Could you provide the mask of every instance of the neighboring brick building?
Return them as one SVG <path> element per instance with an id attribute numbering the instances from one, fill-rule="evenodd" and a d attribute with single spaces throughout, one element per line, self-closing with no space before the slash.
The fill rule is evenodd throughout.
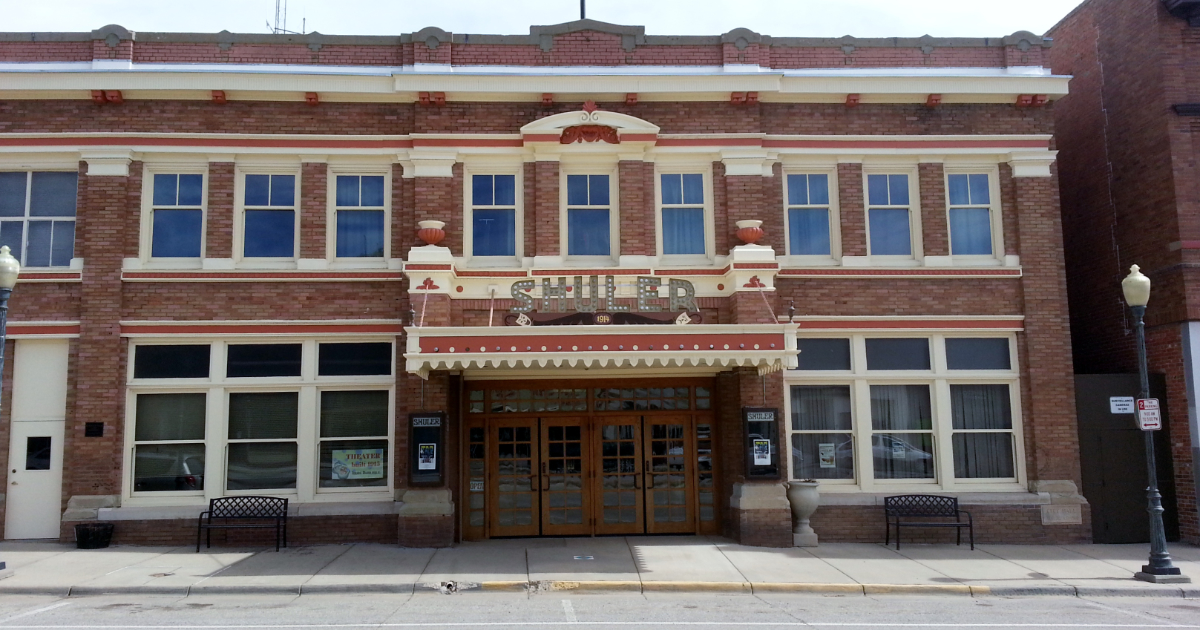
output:
<path id="1" fill-rule="evenodd" d="M 585 21 L 532 28 L 529 36 L 452 35 L 434 27 L 397 37 L 134 33 L 113 25 L 90 33 L 0 33 L 0 237 L 26 266 L 13 299 L 1 438 L 13 444 L 4 473 L 7 537 L 71 536 L 70 525 L 95 518 L 115 522 L 118 542 L 183 542 L 208 498 L 240 493 L 284 495 L 294 502 L 294 542 L 370 540 L 422 546 L 505 535 L 724 533 L 750 545 L 792 544 L 783 479 L 822 478 L 822 505 L 812 523 L 824 541 L 882 539 L 881 496 L 926 490 L 957 496 L 974 510 L 980 541 L 1071 542 L 1088 539 L 1088 513 L 1082 508 L 1051 109 L 1068 82 L 1045 69 L 1048 41 L 1025 32 L 997 39 L 777 39 L 742 29 L 711 37 L 650 37 L 640 28 Z M 61 472 L 61 505 L 29 498 L 57 494 Z"/>
<path id="2" fill-rule="evenodd" d="M 1165 374 L 1169 446 L 1175 479 L 1161 479 L 1165 485 L 1174 486 L 1181 539 L 1200 543 L 1200 520 L 1196 500 L 1200 479 L 1195 465 L 1200 448 L 1196 402 L 1200 377 L 1195 370 L 1200 341 L 1200 150 L 1195 139 L 1200 123 L 1200 0 L 1087 0 L 1051 30 L 1055 43 L 1050 55 L 1054 72 L 1072 75 L 1071 95 L 1054 106 L 1061 156 L 1063 222 L 1075 364 L 1078 374 L 1138 372 L 1132 320 L 1121 297 L 1120 282 L 1135 263 L 1152 279 L 1153 289 L 1145 318 L 1150 372 Z"/>

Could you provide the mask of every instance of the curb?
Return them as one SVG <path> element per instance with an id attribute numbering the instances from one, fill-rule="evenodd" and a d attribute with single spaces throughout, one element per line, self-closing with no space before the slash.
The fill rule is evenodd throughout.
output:
<path id="1" fill-rule="evenodd" d="M 862 587 L 865 595 L 889 594 L 936 595 L 964 595 L 971 596 L 973 591 L 971 586 L 958 584 L 954 585 L 914 585 L 892 584 L 863 584 Z M 977 587 L 985 590 L 979 594 L 986 594 L 986 587 Z"/>

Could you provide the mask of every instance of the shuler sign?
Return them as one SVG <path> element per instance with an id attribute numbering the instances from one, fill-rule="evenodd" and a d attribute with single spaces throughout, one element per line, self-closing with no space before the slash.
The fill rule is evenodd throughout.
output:
<path id="1" fill-rule="evenodd" d="M 510 311 L 514 313 L 530 313 L 536 309 L 540 313 L 565 312 L 630 312 L 630 305 L 617 304 L 615 276 L 605 276 L 603 287 L 599 284 L 599 276 L 588 276 L 586 286 L 582 276 L 574 276 L 569 289 L 566 277 L 542 278 L 541 299 L 535 299 L 531 294 L 537 283 L 532 279 L 514 282 L 511 286 L 510 293 L 516 304 Z M 659 295 L 659 287 L 664 286 L 663 279 L 656 277 L 638 276 L 636 283 L 636 311 L 641 312 L 660 312 L 664 310 L 661 301 L 665 297 Z M 695 302 L 695 289 L 690 281 L 679 279 L 667 279 L 667 311 L 695 312 L 699 310 Z"/>

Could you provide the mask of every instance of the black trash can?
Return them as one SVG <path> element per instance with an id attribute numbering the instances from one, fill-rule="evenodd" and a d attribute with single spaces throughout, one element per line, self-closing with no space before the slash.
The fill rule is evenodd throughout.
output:
<path id="1" fill-rule="evenodd" d="M 78 549 L 93 549 L 106 548 L 110 545 L 114 529 L 114 524 L 110 523 L 86 523 L 75 525 L 75 532 Z"/>

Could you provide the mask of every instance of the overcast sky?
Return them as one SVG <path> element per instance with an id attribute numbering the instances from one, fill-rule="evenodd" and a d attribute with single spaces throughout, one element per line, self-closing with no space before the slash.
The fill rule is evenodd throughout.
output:
<path id="1" fill-rule="evenodd" d="M 674 35 L 715 35 L 743 26 L 767 35 L 824 37 L 951 36 L 969 37 L 1002 36 L 1023 29 L 1042 35 L 1082 0 L 587 0 L 587 17 L 612 23 L 645 26 L 647 34 Z M 456 33 L 528 34 L 530 24 L 553 24 L 579 19 L 579 0 L 288 0 L 287 28 L 332 34 L 389 35 L 414 32 L 426 26 L 437 26 Z M 0 0 L 0 31 L 89 31 L 114 22 L 135 31 L 263 33 L 274 20 L 276 0 Z"/>

